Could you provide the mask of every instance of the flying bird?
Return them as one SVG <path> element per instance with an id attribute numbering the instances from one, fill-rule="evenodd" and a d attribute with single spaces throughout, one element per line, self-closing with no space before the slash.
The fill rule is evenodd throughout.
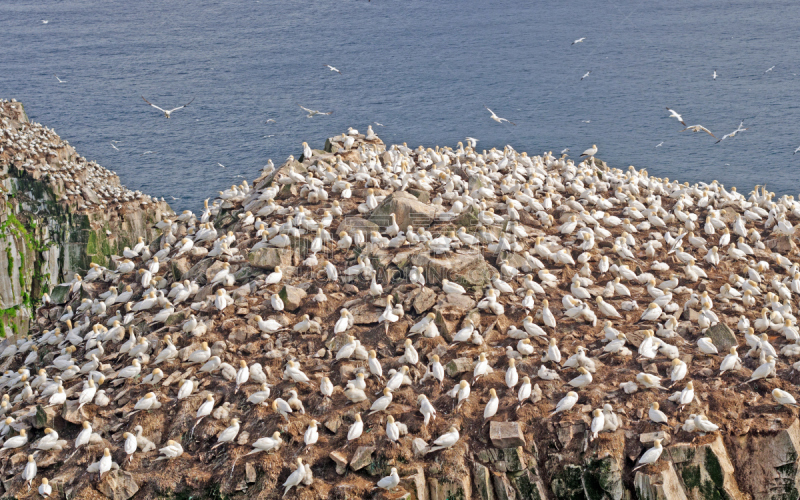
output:
<path id="1" fill-rule="evenodd" d="M 737 129 L 730 133 L 725 135 L 715 143 L 718 143 L 730 137 L 730 138 L 734 137 L 737 133 L 742 132 L 748 130 L 747 128 L 743 128 L 743 120 L 738 127 L 737 128 Z"/>
<path id="2" fill-rule="evenodd" d="M 489 108 L 485 106 L 485 107 L 491 114 L 491 119 L 499 123 L 506 122 L 510 123 L 512 125 L 517 125 L 514 123 L 507 119 L 499 117 Z"/>
<path id="3" fill-rule="evenodd" d="M 384 125 L 380 123 L 377 122 L 373 122 L 378 126 L 384 127 Z"/>
<path id="4" fill-rule="evenodd" d="M 773 64 L 773 66 L 769 68 L 764 72 L 765 74 L 771 72 L 774 68 L 775 67 Z"/>
<path id="5" fill-rule="evenodd" d="M 794 151 L 793 155 L 799 152 L 800 152 L 800 146 L 798 146 L 798 148 L 794 150 Z"/>
<path id="6" fill-rule="evenodd" d="M 655 146 L 657 148 L 662 146 L 664 142 L 663 140 L 662 142 L 661 142 Z"/>
<path id="7" fill-rule="evenodd" d="M 466 137 L 465 139 L 473 149 L 474 149 L 479 141 L 478 139 L 471 137 Z"/>
<path id="8" fill-rule="evenodd" d="M 588 71 L 581 77 L 581 81 L 589 76 L 591 72 L 591 71 L 592 70 Z"/>
<path id="9" fill-rule="evenodd" d="M 560 154 L 565 154 L 569 152 L 569 148 L 566 148 L 562 150 Z"/>
<path id="10" fill-rule="evenodd" d="M 300 106 L 301 108 L 302 109 L 308 113 L 307 118 L 311 118 L 317 115 L 330 115 L 334 112 L 333 111 L 329 112 L 322 112 L 315 110 L 314 110 Z"/>
<path id="11" fill-rule="evenodd" d="M 716 80 L 717 76 L 717 74 L 716 70 L 713 70 L 712 79 L 715 80 Z"/>
<path id="12" fill-rule="evenodd" d="M 712 137 L 716 138 L 716 136 L 708 130 L 708 129 L 701 125 L 695 125 L 691 126 L 688 126 L 681 131 L 684 131 L 689 130 L 695 132 L 705 132 L 712 136 Z"/>
<path id="13" fill-rule="evenodd" d="M 338 69 L 330 65 L 325 64 L 327 65 L 323 65 L 331 70 L 329 71 L 337 72 L 335 73 L 341 74 L 341 71 Z"/>
<path id="14" fill-rule="evenodd" d="M 49 22 L 49 20 L 41 20 L 42 24 L 48 24 Z"/>
<path id="15" fill-rule="evenodd" d="M 118 150 L 117 146 L 112 142 L 111 145 L 112 148 L 116 150 Z"/>
<path id="16" fill-rule="evenodd" d="M 276 123 L 276 120 L 274 119 L 269 119 L 264 123 Z"/>
<path id="17" fill-rule="evenodd" d="M 194 98 L 186 104 L 169 110 L 165 110 L 151 103 L 146 99 L 142 96 L 143 100 L 152 107 L 159 110 L 164 113 L 165 117 L 169 119 L 171 114 L 172 113 L 178 110 L 186 107 L 193 102 Z"/>
<path id="18" fill-rule="evenodd" d="M 218 165 L 223 168 L 226 168 L 226 166 L 218 162 Z"/>
<path id="19" fill-rule="evenodd" d="M 683 119 L 681 115 L 679 114 L 674 110 L 668 107 L 666 108 L 670 113 L 670 117 L 672 117 L 676 118 L 679 122 L 685 126 L 686 126 L 686 124 Z"/>
<path id="20" fill-rule="evenodd" d="M 54 74 L 55 77 L 59 83 L 65 83 L 68 81 L 64 80 L 61 80 L 58 76 Z"/>
<path id="21" fill-rule="evenodd" d="M 574 41 L 571 45 L 575 45 L 576 44 L 581 43 L 585 40 L 585 36 Z"/>

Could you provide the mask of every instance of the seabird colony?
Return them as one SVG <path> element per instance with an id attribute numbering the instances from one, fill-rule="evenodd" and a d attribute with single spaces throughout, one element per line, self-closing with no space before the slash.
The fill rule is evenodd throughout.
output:
<path id="1" fill-rule="evenodd" d="M 109 210 L 130 209 L 158 202 L 155 198 L 137 191 L 130 190 L 121 185 L 116 173 L 78 155 L 68 141 L 62 139 L 51 129 L 34 122 L 27 122 L 21 103 L 13 100 L 0 100 L 0 162 L 14 165 L 17 169 L 25 171 L 32 178 L 48 185 L 57 203 L 69 203 L 75 211 Z M 0 184 L 0 192 L 7 196 L 8 187 Z"/>
<path id="2" fill-rule="evenodd" d="M 398 489 L 397 464 L 417 462 L 427 469 L 461 463 L 488 444 L 490 430 L 496 422 L 515 422 L 540 449 L 552 447 L 555 425 L 583 421 L 589 430 L 582 450 L 591 451 L 619 431 L 638 443 L 638 435 L 662 430 L 674 443 L 735 429 L 746 416 L 752 427 L 780 415 L 794 419 L 796 389 L 792 380 L 800 345 L 795 308 L 800 290 L 800 268 L 793 239 L 800 203 L 758 187 L 746 196 L 715 182 L 692 185 L 650 175 L 644 170 L 610 168 L 596 158 L 596 147 L 579 163 L 547 153 L 533 157 L 507 146 L 502 149 L 385 147 L 371 129 L 363 135 L 354 130 L 330 140 L 333 153 L 310 149 L 275 170 L 270 164 L 255 182 L 230 187 L 197 214 L 187 211 L 159 221 L 160 238 L 126 249 L 111 269 L 95 265 L 60 288 L 64 297 L 58 304 L 45 295 L 30 333 L 2 347 L 1 404 L 5 485 L 46 488 L 99 483 L 112 469 L 130 470 L 138 481 L 176 490 L 197 489 L 257 471 L 270 497 L 307 491 L 319 499 L 344 480 L 357 496 L 376 488 Z M 362 470 L 340 478 L 332 473 L 366 445 L 374 446 L 374 460 L 387 466 L 371 477 Z M 34 127 L 25 135 L 4 130 L 4 150 L 37 149 L 48 129 Z M 663 462 L 661 438 L 628 459 L 627 467 L 657 467 Z"/>

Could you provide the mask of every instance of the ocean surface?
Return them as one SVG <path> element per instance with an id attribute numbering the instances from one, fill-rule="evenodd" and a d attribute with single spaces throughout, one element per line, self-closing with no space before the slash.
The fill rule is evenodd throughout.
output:
<path id="1" fill-rule="evenodd" d="M 118 173 L 126 186 L 165 198 L 176 210 L 201 208 L 203 199 L 245 178 L 252 180 L 270 157 L 278 165 L 290 154 L 300 155 L 302 140 L 319 149 L 326 138 L 352 127 L 364 131 L 369 123 L 386 142 L 454 146 L 466 136 L 479 138 L 479 149 L 512 145 L 531 154 L 568 148 L 574 156 L 596 143 L 599 157 L 616 167 L 646 167 L 651 174 L 693 182 L 717 180 L 745 191 L 764 183 L 779 194 L 800 192 L 800 156 L 792 153 L 800 144 L 800 39 L 797 35 L 800 2 L 600 0 L 514 2 L 465 0 L 209 1 L 13 0 L 0 5 L 0 97 L 22 100 L 31 119 L 52 127 L 84 156 Z M 680 132 L 683 127 L 664 108 L 675 108 L 690 125 L 703 124 L 719 137 L 736 129 L 742 119 L 748 130 L 718 144 L 705 133 Z M 141 96 L 166 109 L 195 100 L 168 120 L 142 101 Z M 306 119 L 299 105 L 334 114 Z M 484 106 L 517 124 L 495 124 Z M 341 74 L 329 71 L 325 63 L 340 68 Z"/>

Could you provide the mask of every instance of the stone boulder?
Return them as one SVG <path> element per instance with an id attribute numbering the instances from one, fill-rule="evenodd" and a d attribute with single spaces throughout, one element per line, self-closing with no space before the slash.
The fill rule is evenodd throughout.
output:
<path id="1" fill-rule="evenodd" d="M 492 275 L 498 271 L 485 261 L 480 251 L 468 249 L 449 254 L 438 256 L 428 253 L 419 253 L 411 256 L 410 263 L 415 266 L 421 266 L 424 270 L 427 284 L 441 285 L 443 278 L 473 289 L 479 289 L 490 283 Z"/>
<path id="2" fill-rule="evenodd" d="M 401 230 L 405 231 L 410 224 L 415 228 L 430 226 L 433 221 L 436 213 L 435 208 L 429 204 L 422 203 L 417 197 L 403 191 L 396 191 L 390 195 L 374 210 L 369 219 L 369 221 L 383 228 L 391 224 L 390 214 L 395 214 L 395 220 Z"/>
<path id="3" fill-rule="evenodd" d="M 248 252 L 247 259 L 251 266 L 269 270 L 273 270 L 277 266 L 291 266 L 293 253 L 291 248 L 283 248 L 263 247 L 249 253 Z"/>
<path id="4" fill-rule="evenodd" d="M 97 489 L 104 495 L 112 500 L 127 500 L 133 497 L 138 492 L 139 487 L 133 478 L 133 475 L 128 472 L 120 470 L 112 470 L 104 475 L 103 480 L 97 485 Z"/>
<path id="5" fill-rule="evenodd" d="M 720 353 L 724 353 L 727 354 L 731 346 L 737 346 L 738 344 L 736 337 L 729 327 L 723 323 L 719 323 L 707 329 L 705 333 L 710 337 L 714 345 Z"/>
<path id="6" fill-rule="evenodd" d="M 514 448 L 525 445 L 525 440 L 520 423 L 516 422 L 504 422 L 492 421 L 490 424 L 490 438 L 494 447 L 499 448 Z"/>
<path id="7" fill-rule="evenodd" d="M 303 289 L 289 285 L 285 285 L 279 293 L 280 298 L 283 300 L 286 310 L 293 311 L 297 310 L 301 305 L 307 294 Z"/>
<path id="8" fill-rule="evenodd" d="M 375 223 L 360 217 L 348 216 L 343 218 L 336 231 L 336 236 L 343 231 L 348 233 L 351 237 L 355 235 L 356 231 L 361 230 L 366 238 L 373 231 L 380 231 L 380 227 Z M 334 239 L 338 240 L 338 236 Z"/>

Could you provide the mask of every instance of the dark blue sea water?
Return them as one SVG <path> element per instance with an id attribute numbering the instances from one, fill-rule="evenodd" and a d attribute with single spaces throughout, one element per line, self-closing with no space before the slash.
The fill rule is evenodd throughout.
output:
<path id="1" fill-rule="evenodd" d="M 278 164 L 290 154 L 299 155 L 303 139 L 320 148 L 325 138 L 353 126 L 361 130 L 376 120 L 386 127 L 373 127 L 386 140 L 418 145 L 454 145 L 466 136 L 477 137 L 482 148 L 509 144 L 532 153 L 569 148 L 574 155 L 597 143 L 600 157 L 616 167 L 647 167 L 651 174 L 695 182 L 715 179 L 743 190 L 764 182 L 779 194 L 800 192 L 800 155 L 791 154 L 800 144 L 800 39 L 797 35 L 800 2 L 603 0 L 513 2 L 465 0 L 209 1 L 10 0 L 0 3 L 0 96 L 24 101 L 30 118 L 52 127 L 86 156 L 117 172 L 127 186 L 166 198 L 177 209 L 198 208 L 203 198 L 255 174 L 270 157 Z M 682 113 L 688 124 L 704 124 L 719 137 L 735 129 L 743 118 L 749 130 L 719 144 L 704 133 L 680 132 L 682 126 L 665 111 L 667 105 Z M 164 108 L 196 100 L 168 120 L 143 103 L 141 95 Z M 485 104 L 518 126 L 500 125 L 490 120 Z M 307 119 L 297 105 L 335 113 Z M 331 73 L 323 64 L 338 66 L 342 74 Z"/>

